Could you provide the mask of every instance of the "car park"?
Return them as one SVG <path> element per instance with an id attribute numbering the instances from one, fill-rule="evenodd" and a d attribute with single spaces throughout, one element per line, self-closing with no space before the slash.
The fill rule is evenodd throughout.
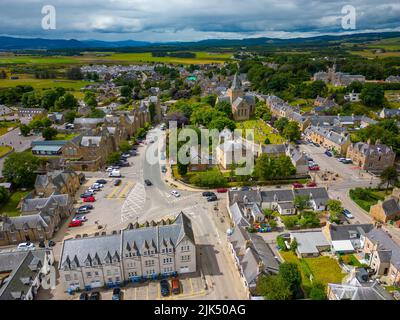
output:
<path id="1" fill-rule="evenodd" d="M 29 242 L 23 242 L 19 244 L 17 248 L 21 250 L 31 250 L 35 249 L 35 245 L 32 243 L 28 241 Z"/>
<path id="2" fill-rule="evenodd" d="M 174 190 L 173 191 L 172 189 L 171 194 L 176 197 L 180 197 L 180 193 L 178 191 Z"/>
<path id="3" fill-rule="evenodd" d="M 75 227 L 82 226 L 82 221 L 76 220 L 78 221 L 71 221 L 68 226 L 71 227 Z"/>
<path id="4" fill-rule="evenodd" d="M 90 296 L 89 300 L 101 300 L 101 296 L 100 292 L 96 291 L 94 292 L 92 292 Z"/>
<path id="5" fill-rule="evenodd" d="M 121 288 L 118 287 L 113 289 L 112 300 L 122 300 L 122 292 Z"/>
<path id="6" fill-rule="evenodd" d="M 170 293 L 169 285 L 168 280 L 163 279 L 163 280 L 160 281 L 160 291 L 162 296 L 165 297 L 169 295 Z"/>
<path id="7" fill-rule="evenodd" d="M 92 196 L 90 196 L 85 198 L 84 197 L 83 202 L 95 202 L 96 201 L 94 197 Z"/>
<path id="8" fill-rule="evenodd" d="M 342 213 L 345 217 L 349 219 L 353 219 L 354 217 L 349 210 L 345 209 L 342 211 Z"/>
<path id="9" fill-rule="evenodd" d="M 145 179 L 144 181 L 147 187 L 148 186 L 152 186 L 152 182 L 148 179 Z"/>

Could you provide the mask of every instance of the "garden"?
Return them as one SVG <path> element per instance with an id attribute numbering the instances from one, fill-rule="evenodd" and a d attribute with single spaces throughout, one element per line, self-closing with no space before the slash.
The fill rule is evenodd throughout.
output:
<path id="1" fill-rule="evenodd" d="M 385 190 L 374 189 L 368 188 L 356 188 L 351 190 L 350 190 L 349 194 L 351 199 L 359 206 L 366 211 L 369 212 L 371 206 L 376 204 L 380 200 L 384 200 L 385 196 L 389 194 L 390 194 L 390 190 L 387 194 Z"/>
<path id="2" fill-rule="evenodd" d="M 258 144 L 262 143 L 263 145 L 266 141 L 270 142 L 267 144 L 281 144 L 285 142 L 285 139 L 277 133 L 274 133 L 272 128 L 265 123 L 264 121 L 260 120 L 250 120 L 246 121 L 237 123 L 237 129 L 247 130 L 248 129 L 254 129 L 254 143 Z M 242 133 L 245 134 L 245 131 Z"/>

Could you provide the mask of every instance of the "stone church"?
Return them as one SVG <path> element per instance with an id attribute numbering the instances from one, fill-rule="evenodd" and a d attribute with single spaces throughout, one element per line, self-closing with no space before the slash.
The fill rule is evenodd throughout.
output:
<path id="1" fill-rule="evenodd" d="M 231 104 L 233 117 L 237 121 L 247 120 L 255 113 L 255 96 L 244 92 L 241 82 L 237 74 L 235 74 L 231 87 L 227 90 L 225 94 L 220 95 L 217 99 L 217 103 L 225 101 Z"/>

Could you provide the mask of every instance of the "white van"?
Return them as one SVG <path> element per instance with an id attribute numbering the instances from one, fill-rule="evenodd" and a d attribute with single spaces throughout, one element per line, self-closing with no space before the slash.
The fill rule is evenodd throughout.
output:
<path id="1" fill-rule="evenodd" d="M 120 170 L 113 170 L 113 171 L 109 173 L 109 177 L 121 177 L 121 175 Z"/>

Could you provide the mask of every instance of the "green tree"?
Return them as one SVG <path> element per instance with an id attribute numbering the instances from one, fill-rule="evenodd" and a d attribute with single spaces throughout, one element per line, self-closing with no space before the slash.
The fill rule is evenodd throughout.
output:
<path id="1" fill-rule="evenodd" d="M 74 111 L 68 111 L 67 113 L 66 111 L 64 118 L 65 118 L 65 122 L 68 123 L 73 123 L 76 117 L 77 117 L 77 113 Z"/>
<path id="2" fill-rule="evenodd" d="M 79 67 L 72 67 L 68 69 L 66 73 L 66 77 L 71 80 L 82 80 L 84 76 L 81 71 Z"/>
<path id="3" fill-rule="evenodd" d="M 76 108 L 78 104 L 77 99 L 70 93 L 65 93 L 65 94 L 58 98 L 55 104 L 56 109 L 61 111 L 64 110 L 71 110 Z"/>
<path id="4" fill-rule="evenodd" d="M 6 203 L 8 201 L 9 197 L 9 193 L 7 189 L 2 186 L 0 186 L 0 204 L 2 205 Z"/>
<path id="5" fill-rule="evenodd" d="M 90 91 L 88 91 L 85 93 L 84 100 L 85 104 L 92 108 L 98 107 L 97 106 L 97 102 L 95 93 Z"/>
<path id="6" fill-rule="evenodd" d="M 110 165 L 114 164 L 119 161 L 121 156 L 121 152 L 113 152 L 111 153 L 110 153 L 107 159 L 107 161 L 106 161 L 108 165 Z"/>
<path id="7" fill-rule="evenodd" d="M 329 201 L 328 199 L 327 205 L 330 215 L 329 219 L 330 219 L 331 222 L 338 222 L 339 218 L 339 216 L 343 210 L 343 207 L 341 201 L 339 200 L 330 199 Z"/>
<path id="8" fill-rule="evenodd" d="M 285 127 L 282 132 L 284 137 L 290 141 L 296 141 L 300 139 L 301 135 L 301 133 L 299 127 L 297 123 L 293 121 L 290 121 Z"/>
<path id="9" fill-rule="evenodd" d="M 313 284 L 310 291 L 309 296 L 311 300 L 325 300 L 327 299 L 326 295 L 326 291 L 325 287 L 322 283 L 318 283 L 318 282 Z"/>
<path id="10" fill-rule="evenodd" d="M 274 127 L 282 134 L 285 128 L 289 123 L 289 120 L 287 118 L 283 117 L 281 118 L 280 118 L 274 122 Z"/>
<path id="11" fill-rule="evenodd" d="M 297 195 L 294 199 L 294 206 L 301 212 L 305 210 L 305 209 L 309 207 L 310 203 L 310 197 L 308 196 Z"/>
<path id="12" fill-rule="evenodd" d="M 296 251 L 298 247 L 298 243 L 296 238 L 293 238 L 293 239 L 290 244 L 290 249 L 292 252 L 296 252 Z"/>
<path id="13" fill-rule="evenodd" d="M 384 94 L 384 90 L 382 86 L 378 84 L 371 83 L 366 83 L 361 91 L 360 98 L 361 100 L 366 106 L 375 108 L 379 108 L 383 107 L 385 100 Z"/>
<path id="14" fill-rule="evenodd" d="M 24 124 L 21 124 L 19 128 L 20 128 L 20 131 L 22 135 L 26 137 L 30 133 L 31 129 L 28 125 Z"/>
<path id="15" fill-rule="evenodd" d="M 54 107 L 56 101 L 59 97 L 59 93 L 61 93 L 51 89 L 49 90 L 45 90 L 42 94 L 41 103 L 41 107 L 46 109 L 48 110 L 53 107 Z"/>
<path id="16" fill-rule="evenodd" d="M 232 108 L 229 102 L 225 101 L 221 101 L 217 103 L 215 107 L 216 110 L 222 112 L 229 118 L 232 116 Z"/>
<path id="17" fill-rule="evenodd" d="M 46 127 L 42 132 L 42 137 L 46 140 L 53 140 L 58 133 L 58 131 L 54 128 L 50 127 Z"/>
<path id="18" fill-rule="evenodd" d="M 382 186 L 384 184 L 386 184 L 386 190 L 388 190 L 390 185 L 394 186 L 398 181 L 398 174 L 395 166 L 392 166 L 388 167 L 382 172 L 380 176 Z"/>
<path id="19" fill-rule="evenodd" d="M 186 164 L 182 164 L 182 163 L 178 161 L 177 164 L 177 166 L 178 174 L 183 177 L 186 176 L 186 175 L 188 171 L 188 165 Z"/>
<path id="20" fill-rule="evenodd" d="M 126 97 L 126 98 L 131 97 L 132 93 L 132 89 L 128 86 L 122 86 L 120 90 L 121 96 Z"/>
<path id="21" fill-rule="evenodd" d="M 234 131 L 236 127 L 236 123 L 232 120 L 226 117 L 220 117 L 213 119 L 207 126 L 208 129 L 216 129 L 219 131 L 221 131 L 227 128 L 231 131 Z"/>
<path id="22" fill-rule="evenodd" d="M 127 141 L 122 141 L 119 145 L 119 150 L 123 153 L 125 153 L 131 150 L 131 146 L 129 142 Z"/>
<path id="23" fill-rule="evenodd" d="M 285 262 L 279 265 L 279 275 L 288 285 L 292 293 L 296 293 L 299 292 L 301 284 L 301 274 L 298 265 L 295 263 L 287 262 Z"/>
<path id="24" fill-rule="evenodd" d="M 275 275 L 264 275 L 258 278 L 257 284 L 257 288 L 256 286 L 257 293 L 263 296 L 268 300 L 291 300 L 292 293 L 288 284 L 282 277 Z"/>
<path id="25" fill-rule="evenodd" d="M 25 188 L 29 188 L 33 187 L 36 177 L 38 168 L 40 164 L 40 160 L 36 157 L 29 153 L 23 152 L 17 152 L 9 155 L 5 160 L 2 172 L 7 181 L 13 183 L 17 187 Z"/>

